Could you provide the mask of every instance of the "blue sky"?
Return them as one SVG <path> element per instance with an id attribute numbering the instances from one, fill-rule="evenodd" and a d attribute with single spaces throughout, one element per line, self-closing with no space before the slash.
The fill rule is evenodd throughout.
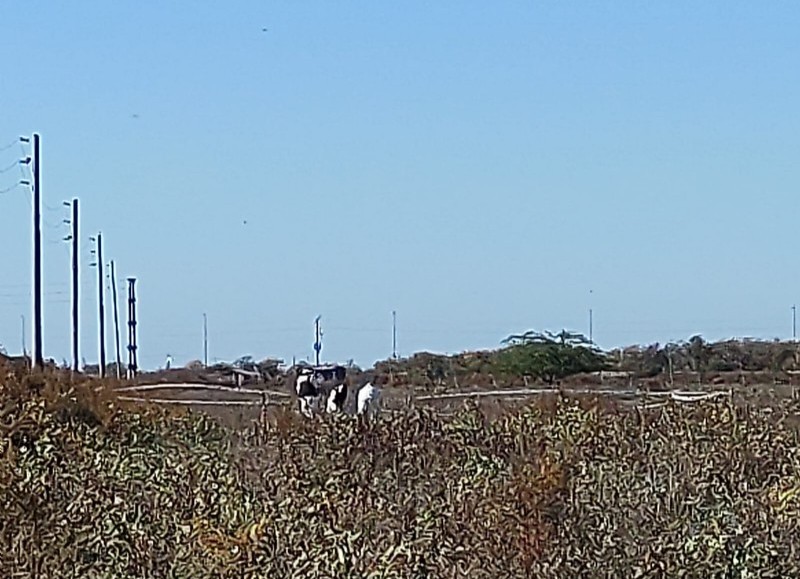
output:
<path id="1" fill-rule="evenodd" d="M 63 200 L 79 197 L 82 206 L 82 356 L 97 360 L 96 270 L 89 268 L 89 235 L 103 231 L 105 258 L 116 260 L 122 298 L 125 276 L 138 277 L 140 363 L 156 368 L 170 352 L 178 363 L 202 357 L 202 313 L 209 314 L 210 358 L 310 356 L 314 317 L 322 314 L 325 359 L 370 364 L 391 354 L 391 310 L 397 310 L 399 353 L 496 347 L 507 334 L 528 329 L 588 329 L 588 308 L 594 309 L 594 336 L 601 347 L 687 338 L 697 332 L 712 340 L 736 336 L 791 337 L 791 305 L 800 299 L 800 270 L 795 266 L 800 177 L 800 5 L 793 2 L 376 2 L 124 2 L 32 0 L 0 4 L 0 148 L 33 131 L 42 135 L 45 356 L 69 360 L 69 252 Z M 31 223 L 29 190 L 19 187 L 0 196 L 0 244 L 5 248 L 0 286 L 0 343 L 13 352 L 21 350 L 21 315 L 25 315 L 30 348 Z M 17 144 L 0 151 L 0 170 L 12 165 L 21 152 Z M 0 173 L 0 190 L 13 186 L 21 173 L 17 168 Z"/>

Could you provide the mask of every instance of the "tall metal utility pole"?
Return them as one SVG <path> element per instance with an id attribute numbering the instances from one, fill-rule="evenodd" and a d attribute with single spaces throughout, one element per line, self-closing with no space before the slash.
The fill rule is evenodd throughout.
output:
<path id="1" fill-rule="evenodd" d="M 203 324 L 204 346 L 204 365 L 207 369 L 208 365 L 208 339 L 207 318 L 207 314 L 203 312 Z"/>
<path id="2" fill-rule="evenodd" d="M 117 379 L 121 379 L 121 359 L 120 338 L 120 334 L 118 310 L 118 299 L 115 270 L 115 264 L 114 260 L 110 260 L 110 270 L 113 304 L 113 310 L 115 330 L 115 344 L 116 366 L 116 373 Z"/>
<path id="3" fill-rule="evenodd" d="M 25 318 L 24 314 L 19 317 L 21 317 L 21 331 L 22 349 L 23 357 L 27 356 L 26 340 L 25 329 Z"/>
<path id="4" fill-rule="evenodd" d="M 128 371 L 128 378 L 132 378 L 136 376 L 138 368 L 137 361 L 136 324 L 137 326 L 136 315 L 135 278 L 127 277 L 128 287 L 128 350 L 129 354 Z"/>
<path id="5" fill-rule="evenodd" d="M 71 267 L 72 279 L 72 347 L 73 359 L 72 368 L 75 373 L 80 370 L 79 359 L 79 285 L 79 244 L 78 199 L 74 198 L 72 203 L 64 202 L 65 206 L 71 206 L 72 210 L 72 216 L 70 220 L 65 220 L 72 224 L 72 233 L 64 239 L 72 242 L 72 263 Z"/>
<path id="6" fill-rule="evenodd" d="M 41 168 L 40 135 L 34 132 L 33 137 L 33 274 L 33 329 L 34 333 L 33 340 L 32 366 L 34 369 L 43 367 L 42 308 L 42 259 L 41 236 Z"/>
<path id="7" fill-rule="evenodd" d="M 591 306 L 591 297 L 594 290 L 589 290 L 590 297 L 589 320 L 589 340 L 590 344 L 594 344 L 593 339 L 593 310 Z"/>
<path id="8" fill-rule="evenodd" d="M 317 316 L 315 320 L 315 341 L 314 345 L 316 365 L 319 366 L 320 362 L 320 354 L 322 347 L 322 333 L 320 325 L 321 316 Z"/>
<path id="9" fill-rule="evenodd" d="M 392 318 L 393 322 L 392 329 L 392 356 L 395 361 L 397 358 L 397 352 L 396 329 L 396 311 L 392 310 Z"/>
<path id="10" fill-rule="evenodd" d="M 792 337 L 793 341 L 796 341 L 796 305 L 793 305 L 791 309 L 792 309 Z"/>
<path id="11" fill-rule="evenodd" d="M 102 244 L 102 234 L 98 233 L 97 237 L 89 238 L 96 242 L 96 250 L 92 252 L 96 255 L 96 262 L 92 264 L 98 268 L 98 294 L 99 350 L 99 378 L 105 377 L 106 364 L 105 337 L 104 291 Z"/>

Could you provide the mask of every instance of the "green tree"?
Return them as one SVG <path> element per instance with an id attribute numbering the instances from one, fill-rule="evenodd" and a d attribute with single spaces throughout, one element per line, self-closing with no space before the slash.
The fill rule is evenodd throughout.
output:
<path id="1" fill-rule="evenodd" d="M 504 348 L 499 351 L 498 360 L 501 370 L 508 373 L 519 375 L 528 375 L 543 379 L 549 384 L 553 384 L 556 380 L 580 373 L 597 371 L 606 368 L 606 362 L 602 353 L 581 334 L 563 330 L 558 333 L 529 331 L 522 334 L 512 335 L 503 340 Z"/>
<path id="2" fill-rule="evenodd" d="M 233 362 L 233 367 L 240 369 L 247 369 L 252 367 L 255 365 L 253 357 L 249 355 L 245 355 L 240 357 Z"/>

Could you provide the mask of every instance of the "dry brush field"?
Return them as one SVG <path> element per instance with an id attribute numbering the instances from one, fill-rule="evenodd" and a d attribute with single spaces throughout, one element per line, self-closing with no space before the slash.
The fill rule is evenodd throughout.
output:
<path id="1" fill-rule="evenodd" d="M 647 411 L 598 397 L 550 395 L 527 401 L 451 401 L 444 407 L 413 405 L 382 416 L 374 425 L 345 418 L 303 422 L 293 410 L 271 406 L 263 428 L 230 428 L 205 413 L 119 401 L 109 384 L 86 380 L 72 382 L 64 372 L 30 377 L 3 367 L 0 379 L 0 576 L 73 577 L 733 577 L 800 577 L 797 524 L 800 508 L 799 401 L 791 396 L 735 396 L 690 404 L 670 403 Z"/>

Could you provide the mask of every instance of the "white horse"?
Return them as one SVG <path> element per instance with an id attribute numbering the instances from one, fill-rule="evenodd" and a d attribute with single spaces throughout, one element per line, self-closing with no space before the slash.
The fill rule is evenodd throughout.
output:
<path id="1" fill-rule="evenodd" d="M 372 418 L 376 417 L 379 411 L 381 399 L 381 390 L 370 382 L 360 388 L 357 394 L 357 415 Z"/>

